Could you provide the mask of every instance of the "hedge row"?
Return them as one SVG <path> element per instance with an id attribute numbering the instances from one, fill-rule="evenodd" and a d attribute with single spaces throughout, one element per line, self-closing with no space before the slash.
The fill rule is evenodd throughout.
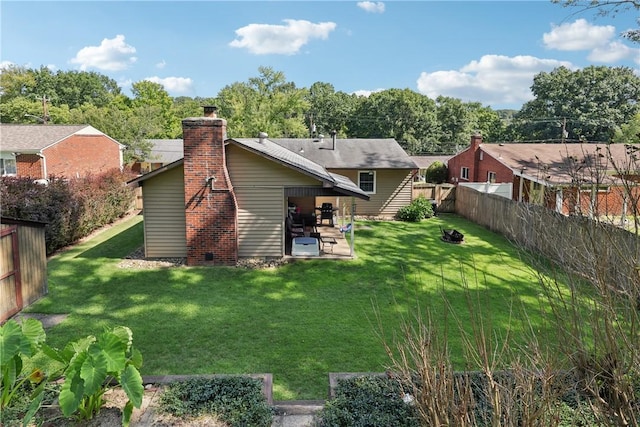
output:
<path id="1" fill-rule="evenodd" d="M 35 182 L 31 178 L 9 177 L 5 176 L 0 179 L 1 216 L 12 218 L 46 223 L 45 234 L 47 256 L 63 247 L 73 244 L 93 231 L 118 219 L 132 209 L 135 195 L 133 189 L 126 186 L 126 181 L 134 177 L 129 173 L 116 169 L 102 174 L 69 180 L 51 175 L 46 185 Z"/>

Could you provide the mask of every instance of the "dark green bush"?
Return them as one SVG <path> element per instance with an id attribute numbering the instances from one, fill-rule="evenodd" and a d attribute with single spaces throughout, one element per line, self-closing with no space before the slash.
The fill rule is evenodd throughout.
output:
<path id="1" fill-rule="evenodd" d="M 118 219 L 131 209 L 134 199 L 134 190 L 124 185 L 132 176 L 117 169 L 98 175 L 69 180 L 54 176 L 50 177 L 47 185 L 36 183 L 31 178 L 8 177 L 0 177 L 1 214 L 6 217 L 46 223 L 45 232 L 46 251 L 48 255 L 63 247 L 67 246 L 88 235 L 93 231 Z"/>
<path id="2" fill-rule="evenodd" d="M 409 222 L 418 222 L 423 219 L 432 217 L 434 214 L 431 202 L 423 196 L 420 196 L 414 199 L 410 205 L 402 207 L 396 214 L 396 219 L 399 220 Z"/>
<path id="3" fill-rule="evenodd" d="M 339 427 L 343 426 L 358 427 L 386 427 L 390 426 L 403 427 L 419 427 L 418 415 L 413 404 L 403 402 L 404 392 L 397 381 L 385 377 L 363 376 L 338 381 L 335 398 L 327 402 L 323 409 L 319 412 L 317 422 L 319 427 Z"/>
<path id="4" fill-rule="evenodd" d="M 227 377 L 201 378 L 194 378 L 184 381 L 171 383 L 161 396 L 161 409 L 178 417 L 196 417 L 203 414 L 215 414 L 222 420 L 234 427 L 246 426 L 267 427 L 271 426 L 273 418 L 273 411 L 267 404 L 266 399 L 262 392 L 262 380 L 241 376 L 229 376 Z"/>
<path id="5" fill-rule="evenodd" d="M 439 161 L 435 161 L 428 167 L 425 173 L 425 181 L 431 183 L 435 183 L 439 184 L 447 181 L 448 174 L 448 170 L 446 165 Z"/>

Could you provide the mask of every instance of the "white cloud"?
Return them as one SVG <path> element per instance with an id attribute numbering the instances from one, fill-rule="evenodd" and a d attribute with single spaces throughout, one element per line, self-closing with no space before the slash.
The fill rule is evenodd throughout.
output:
<path id="1" fill-rule="evenodd" d="M 245 48 L 254 54 L 277 54 L 292 55 L 298 53 L 301 47 L 305 45 L 312 39 L 327 39 L 330 32 L 336 28 L 336 24 L 332 22 L 324 22 L 316 24 L 305 20 L 297 20 L 285 19 L 286 25 L 251 24 L 236 30 L 235 32 L 238 38 L 229 43 L 230 47 Z"/>
<path id="2" fill-rule="evenodd" d="M 615 27 L 610 25 L 606 26 L 598 26 L 590 24 L 584 19 L 579 19 L 572 23 L 566 23 L 559 26 L 553 26 L 552 30 L 548 33 L 544 33 L 543 38 L 544 45 L 548 48 L 564 51 L 591 50 L 606 45 L 615 35 Z"/>
<path id="3" fill-rule="evenodd" d="M 362 1 L 357 3 L 357 6 L 366 11 L 366 12 L 375 13 L 383 13 L 385 10 L 385 4 L 382 2 Z"/>
<path id="4" fill-rule="evenodd" d="M 163 59 L 162 61 L 156 64 L 156 68 L 160 69 L 164 69 L 166 65 L 166 61 Z"/>
<path id="5" fill-rule="evenodd" d="M 627 46 L 620 42 L 615 41 L 604 46 L 593 49 L 588 56 L 589 60 L 594 62 L 609 63 L 614 63 L 629 58 L 634 59 L 636 63 L 640 64 L 640 49 Z"/>
<path id="6" fill-rule="evenodd" d="M 162 78 L 155 76 L 151 77 L 148 77 L 143 80 L 145 80 L 160 84 L 164 87 L 167 92 L 171 94 L 185 94 L 190 93 L 193 87 L 193 81 L 191 78 L 177 77 L 170 77 Z"/>
<path id="7" fill-rule="evenodd" d="M 112 39 L 103 39 L 100 46 L 89 46 L 82 48 L 69 63 L 80 64 L 80 70 L 84 71 L 89 68 L 112 71 L 124 70 L 137 61 L 137 58 L 133 55 L 136 51 L 135 47 L 125 44 L 125 35 L 117 35 Z"/>
<path id="8" fill-rule="evenodd" d="M 461 99 L 465 101 L 475 101 L 490 105 L 501 104 L 514 104 L 519 105 L 533 98 L 530 88 L 535 75 L 542 71 L 549 72 L 560 66 L 575 69 L 570 62 L 538 58 L 530 56 L 520 56 L 510 57 L 498 55 L 485 55 L 480 60 L 471 62 L 458 70 L 439 71 L 431 73 L 422 72 L 417 81 L 418 91 L 434 99 L 440 95 Z"/>

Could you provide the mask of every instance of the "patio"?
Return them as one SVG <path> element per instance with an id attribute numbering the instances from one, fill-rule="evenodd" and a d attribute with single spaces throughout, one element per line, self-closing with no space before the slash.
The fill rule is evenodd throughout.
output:
<path id="1" fill-rule="evenodd" d="M 333 226 L 326 224 L 322 225 L 318 224 L 312 232 L 309 228 L 304 235 L 315 237 L 315 234 L 320 234 L 319 245 L 319 256 L 292 256 L 290 247 L 292 242 L 287 243 L 287 258 L 304 259 L 351 259 L 356 257 L 355 252 L 352 257 L 349 240 L 345 237 L 345 233 L 340 232 L 340 224 L 334 224 Z"/>

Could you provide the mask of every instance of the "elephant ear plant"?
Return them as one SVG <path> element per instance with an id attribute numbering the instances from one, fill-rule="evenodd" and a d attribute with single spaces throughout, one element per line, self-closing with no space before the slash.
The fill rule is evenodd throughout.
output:
<path id="1" fill-rule="evenodd" d="M 11 405 L 13 399 L 18 396 L 27 381 L 36 385 L 30 396 L 31 402 L 23 419 L 23 425 L 27 424 L 41 405 L 45 384 L 43 371 L 37 368 L 31 369 L 27 372 L 23 371 L 25 360 L 31 358 L 39 352 L 46 338 L 41 322 L 34 319 L 26 319 L 20 324 L 14 320 L 8 320 L 0 329 L 0 413 Z"/>
<path id="2" fill-rule="evenodd" d="M 64 365 L 64 380 L 59 397 L 59 403 L 64 416 L 74 415 L 80 420 L 92 419 L 105 403 L 103 396 L 109 389 L 121 386 L 129 399 L 123 410 L 122 425 L 128 426 L 134 407 L 141 407 L 144 389 L 139 369 L 143 363 L 141 353 L 133 347 L 131 329 L 118 325 L 110 331 L 106 331 L 97 337 L 92 336 L 67 344 L 62 351 L 45 346 L 43 350 L 48 356 Z"/>

